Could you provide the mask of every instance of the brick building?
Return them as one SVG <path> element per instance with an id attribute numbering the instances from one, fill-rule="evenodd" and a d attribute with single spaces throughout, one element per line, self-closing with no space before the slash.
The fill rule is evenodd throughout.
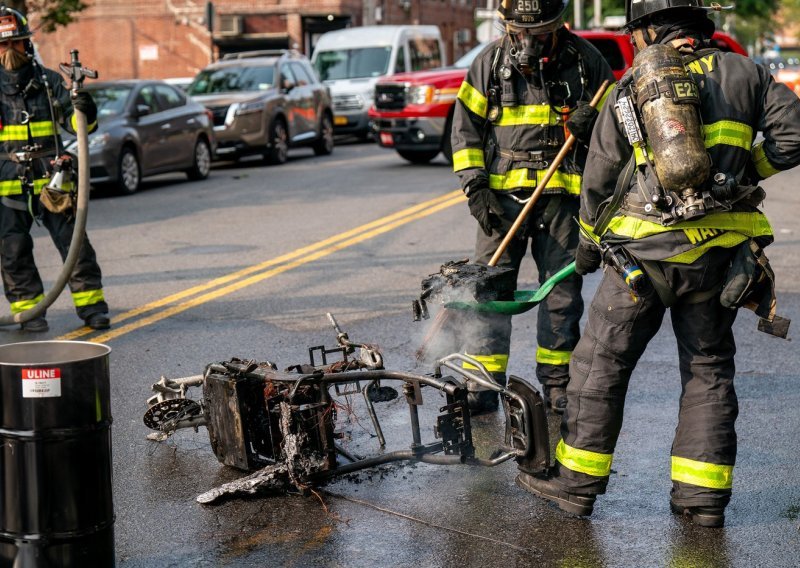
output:
<path id="1" fill-rule="evenodd" d="M 213 0 L 213 34 L 205 24 L 209 6 L 201 0 L 94 0 L 88 9 L 78 14 L 76 22 L 51 34 L 37 33 L 34 39 L 44 61 L 51 67 L 69 60 L 70 49 L 79 49 L 82 63 L 100 71 L 102 79 L 190 77 L 211 61 L 225 53 L 245 50 L 296 47 L 310 56 L 317 37 L 324 32 L 347 27 L 377 24 L 431 24 L 439 26 L 446 45 L 448 62 L 452 62 L 475 44 L 475 7 L 485 6 L 485 0 Z"/>

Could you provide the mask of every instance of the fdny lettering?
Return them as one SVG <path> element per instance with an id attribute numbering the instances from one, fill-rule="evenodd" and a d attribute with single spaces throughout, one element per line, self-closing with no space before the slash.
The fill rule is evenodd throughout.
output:
<path id="1" fill-rule="evenodd" d="M 40 369 L 42 368 L 24 368 L 22 371 L 22 379 L 34 380 L 49 379 L 61 379 L 60 368 Z"/>
<path id="2" fill-rule="evenodd" d="M 691 244 L 696 244 L 701 243 L 724 232 L 718 229 L 704 228 L 688 228 L 682 230 Z"/>
<path id="3" fill-rule="evenodd" d="M 710 54 L 710 55 L 702 57 L 696 60 L 689 63 L 688 66 L 689 69 L 692 73 L 701 75 L 712 72 L 714 69 L 714 54 Z"/>

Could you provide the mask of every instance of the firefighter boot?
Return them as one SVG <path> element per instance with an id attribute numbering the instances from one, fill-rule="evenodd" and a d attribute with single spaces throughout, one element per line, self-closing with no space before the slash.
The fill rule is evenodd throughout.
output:
<path id="1" fill-rule="evenodd" d="M 499 408 L 499 399 L 497 391 L 485 390 L 468 391 L 467 401 L 471 416 L 487 413 L 494 412 Z M 505 386 L 507 381 L 505 373 L 491 373 L 493 378 L 501 385 Z"/>
<path id="2" fill-rule="evenodd" d="M 97 312 L 86 317 L 85 321 L 85 325 L 94 330 L 102 330 L 110 328 L 110 320 L 107 314 Z"/>
<path id="3" fill-rule="evenodd" d="M 724 526 L 724 508 L 720 507 L 703 506 L 689 507 L 679 506 L 670 500 L 670 508 L 673 513 L 688 518 L 693 524 L 704 527 L 719 528 Z"/>
<path id="4" fill-rule="evenodd" d="M 566 408 L 567 404 L 567 396 L 565 387 L 559 386 L 544 386 L 544 394 L 543 396 L 546 409 L 550 409 L 557 414 L 562 414 Z"/>
<path id="5" fill-rule="evenodd" d="M 41 333 L 49 331 L 49 325 L 44 317 L 41 316 L 25 322 L 21 323 L 20 326 L 22 331 L 34 333 Z"/>
<path id="6" fill-rule="evenodd" d="M 566 492 L 563 488 L 553 481 L 552 477 L 536 477 L 520 471 L 516 479 L 516 484 L 523 489 L 541 498 L 556 504 L 562 510 L 568 513 L 579 516 L 590 516 L 593 511 L 595 496 L 591 495 L 578 495 Z"/>

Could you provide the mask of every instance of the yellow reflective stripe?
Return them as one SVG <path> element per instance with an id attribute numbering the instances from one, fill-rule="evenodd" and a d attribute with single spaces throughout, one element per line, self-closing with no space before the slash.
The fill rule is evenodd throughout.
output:
<path id="1" fill-rule="evenodd" d="M 699 220 L 679 222 L 669 226 L 664 226 L 658 223 L 624 215 L 619 215 L 611 219 L 607 229 L 618 236 L 624 236 L 633 239 L 639 239 L 670 231 L 689 229 L 715 229 L 740 233 L 749 237 L 766 236 L 774 234 L 766 216 L 760 212 L 719 212 L 709 214 Z"/>
<path id="2" fill-rule="evenodd" d="M 77 117 L 75 113 L 73 113 L 70 118 L 70 123 L 74 131 L 77 132 Z M 92 132 L 97 123 L 96 121 L 91 123 L 87 123 L 87 132 Z"/>
<path id="3" fill-rule="evenodd" d="M 485 168 L 484 153 L 482 149 L 466 148 L 453 153 L 453 168 L 455 172 L 470 168 Z"/>
<path id="4" fill-rule="evenodd" d="M 733 466 L 707 463 L 674 456 L 671 457 L 671 479 L 692 485 L 714 489 L 728 489 L 732 488 L 733 476 Z"/>
<path id="5" fill-rule="evenodd" d="M 499 118 L 495 123 L 495 126 L 505 127 L 506 126 L 537 125 L 541 126 L 558 124 L 558 116 L 553 110 L 550 104 L 545 103 L 538 105 L 525 105 L 514 107 L 504 107 Z"/>
<path id="6" fill-rule="evenodd" d="M 665 259 L 664 260 L 668 262 L 691 264 L 713 247 L 732 248 L 747 240 L 747 236 L 734 232 L 726 232 L 721 235 L 703 243 L 703 244 L 684 252 Z"/>
<path id="7" fill-rule="evenodd" d="M 104 300 L 104 295 L 102 289 L 98 290 L 93 290 L 78 292 L 73 292 L 72 295 L 73 302 L 76 307 L 82 307 L 96 304 Z"/>
<path id="8" fill-rule="evenodd" d="M 767 178 L 780 172 L 780 170 L 776 169 L 769 161 L 765 153 L 763 146 L 763 142 L 760 142 L 752 147 L 751 154 L 757 173 L 763 178 Z"/>
<path id="9" fill-rule="evenodd" d="M 643 271 L 637 267 L 634 268 L 626 272 L 625 273 L 625 283 L 629 285 L 631 280 L 635 278 L 639 277 L 643 275 Z"/>
<path id="10" fill-rule="evenodd" d="M 490 174 L 489 179 L 490 188 L 497 190 L 511 190 L 524 187 L 533 188 L 537 187 L 540 180 L 544 178 L 545 170 L 530 170 L 526 168 L 511 170 L 505 174 Z M 581 177 L 579 174 L 574 174 L 562 172 L 557 170 L 546 185 L 546 189 L 563 189 L 568 193 L 574 195 L 580 195 Z M 529 178 L 529 171 L 534 171 L 536 174 L 534 179 Z"/>
<path id="11" fill-rule="evenodd" d="M 602 96 L 596 107 L 598 111 L 602 109 L 608 97 L 614 89 L 617 83 L 612 81 L 609 85 Z"/>
<path id="12" fill-rule="evenodd" d="M 16 179 L 17 180 L 10 180 L 0 181 L 0 196 L 22 195 L 22 186 L 20 180 Z M 34 187 L 34 194 L 39 194 L 42 188 L 49 183 L 49 179 L 45 178 L 35 179 L 33 183 Z"/>
<path id="13" fill-rule="evenodd" d="M 570 470 L 597 477 L 606 477 L 610 475 L 613 454 L 606 454 L 588 451 L 575 448 L 568 445 L 561 439 L 556 447 L 556 460 L 562 465 Z"/>
<path id="14" fill-rule="evenodd" d="M 44 298 L 44 294 L 40 294 L 32 299 L 22 300 L 10 303 L 10 307 L 12 314 L 16 314 L 27 310 L 35 306 Z"/>
<path id="15" fill-rule="evenodd" d="M 466 353 L 464 353 L 479 362 L 490 372 L 505 372 L 507 368 L 509 356 L 508 354 L 480 355 L 473 355 Z M 462 361 L 462 368 L 466 369 L 475 370 L 478 368 L 473 365 Z"/>
<path id="16" fill-rule="evenodd" d="M 536 358 L 536 362 L 538 363 L 554 365 L 565 365 L 569 364 L 572 351 L 564 350 L 560 351 L 547 349 L 537 345 Z"/>
<path id="17" fill-rule="evenodd" d="M 50 136 L 54 135 L 55 131 L 54 123 L 51 121 L 41 121 L 37 122 L 30 122 L 29 125 L 32 137 L 39 137 Z"/>
<path id="18" fill-rule="evenodd" d="M 459 90 L 457 97 L 472 112 L 482 118 L 486 118 L 487 115 L 488 101 L 487 97 L 480 92 L 466 81 L 463 81 Z"/>
<path id="19" fill-rule="evenodd" d="M 579 217 L 579 223 L 585 230 L 588 234 L 595 242 L 599 242 L 600 238 L 594 231 L 594 227 L 585 222 Z"/>
<path id="20" fill-rule="evenodd" d="M 27 125 L 5 125 L 0 132 L 0 141 L 27 141 L 29 137 Z"/>
<path id="21" fill-rule="evenodd" d="M 703 126 L 705 142 L 705 147 L 708 148 L 721 144 L 733 146 L 742 148 L 746 150 L 750 150 L 753 136 L 752 127 L 746 124 L 740 122 L 727 120 L 724 120 L 709 124 Z"/>
<path id="22" fill-rule="evenodd" d="M 645 158 L 650 156 L 650 161 L 652 161 L 652 151 L 649 147 L 641 143 L 634 145 L 634 152 L 635 162 L 638 167 L 644 165 L 649 161 Z"/>

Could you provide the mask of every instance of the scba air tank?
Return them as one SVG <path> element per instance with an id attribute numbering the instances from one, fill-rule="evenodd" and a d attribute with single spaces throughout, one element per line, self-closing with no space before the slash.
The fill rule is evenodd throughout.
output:
<path id="1" fill-rule="evenodd" d="M 710 159 L 706 151 L 699 113 L 699 95 L 696 83 L 685 69 L 682 56 L 671 45 L 653 44 L 640 51 L 634 59 L 632 71 L 637 104 L 660 184 L 665 190 L 687 195 L 701 188 L 710 174 Z"/>

